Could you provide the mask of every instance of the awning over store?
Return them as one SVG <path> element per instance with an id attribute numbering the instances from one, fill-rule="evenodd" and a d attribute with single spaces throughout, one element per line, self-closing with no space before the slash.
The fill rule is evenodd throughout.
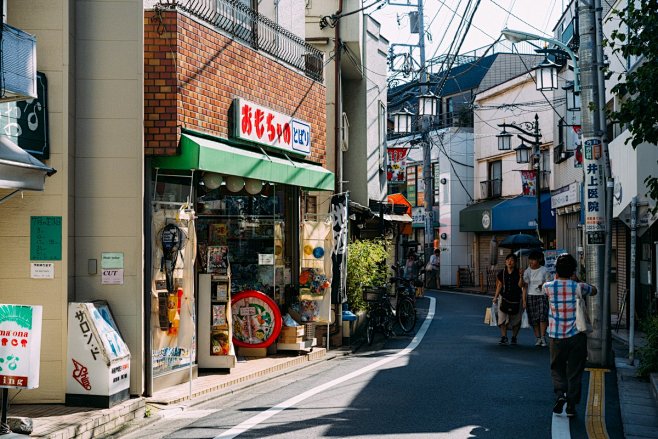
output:
<path id="1" fill-rule="evenodd" d="M 318 165 L 278 157 L 260 152 L 244 149 L 224 143 L 220 138 L 211 139 L 189 134 L 181 134 L 181 154 L 176 156 L 160 157 L 154 158 L 154 165 L 160 169 L 179 170 L 199 170 L 259 179 L 264 181 L 297 186 L 309 189 L 330 191 L 334 189 L 334 174 Z"/>
<path id="2" fill-rule="evenodd" d="M 406 214 L 410 216 L 412 212 L 412 206 L 410 203 L 403 194 L 399 193 L 394 193 L 396 194 L 391 194 L 387 196 L 387 201 L 393 205 L 397 204 L 401 204 L 405 206 L 406 206 Z"/>
<path id="3" fill-rule="evenodd" d="M 45 177 L 53 175 L 56 170 L 44 164 L 15 144 L 5 136 L 0 136 L 0 189 L 30 190 L 39 191 L 44 191 Z"/>
<path id="4" fill-rule="evenodd" d="M 518 196 L 514 198 L 490 200 L 484 201 L 468 207 L 460 212 L 460 232 L 518 231 L 535 229 L 536 207 L 536 196 Z M 541 193 L 541 213 L 542 229 L 555 229 L 555 217 L 551 214 L 550 199 L 550 193 Z"/>

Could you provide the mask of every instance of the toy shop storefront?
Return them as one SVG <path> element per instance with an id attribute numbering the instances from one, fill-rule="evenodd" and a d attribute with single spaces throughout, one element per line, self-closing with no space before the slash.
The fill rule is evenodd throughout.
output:
<path id="1" fill-rule="evenodd" d="M 263 356 L 276 351 L 285 336 L 293 335 L 291 343 L 302 340 L 296 334 L 282 334 L 282 313 L 295 315 L 300 327 L 307 321 L 330 321 L 333 232 L 330 216 L 308 211 L 307 199 L 318 200 L 319 191 L 334 191 L 334 174 L 322 167 L 304 160 L 305 155 L 246 143 L 234 138 L 225 139 L 183 129 L 178 156 L 154 158 L 152 163 L 151 276 L 149 348 L 152 386 L 153 391 L 184 382 L 196 374 L 197 369 L 230 369 L 236 366 L 236 355 Z"/>

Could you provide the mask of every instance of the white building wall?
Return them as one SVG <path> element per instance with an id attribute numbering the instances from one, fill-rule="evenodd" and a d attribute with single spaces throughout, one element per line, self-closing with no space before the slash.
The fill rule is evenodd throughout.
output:
<path id="1" fill-rule="evenodd" d="M 487 163 L 493 161 L 502 159 L 502 186 L 501 191 L 503 197 L 521 194 L 521 175 L 518 171 L 531 169 L 530 164 L 517 164 L 514 149 L 522 142 L 515 136 L 519 133 L 512 129 L 507 130 L 514 135 L 512 139 L 512 149 L 508 152 L 498 151 L 497 135 L 503 130 L 497 124 L 506 123 L 515 123 L 521 126 L 523 122 L 534 122 L 534 115 L 538 114 L 542 145 L 553 145 L 553 111 L 549 104 L 539 106 L 529 105 L 528 103 L 553 100 L 553 92 L 546 92 L 542 93 L 537 90 L 531 74 L 526 74 L 476 95 L 474 116 L 475 145 L 474 154 L 476 163 L 474 179 L 476 198 L 483 199 L 480 187 L 480 183 L 489 179 Z M 532 136 L 525 136 L 531 141 Z"/>

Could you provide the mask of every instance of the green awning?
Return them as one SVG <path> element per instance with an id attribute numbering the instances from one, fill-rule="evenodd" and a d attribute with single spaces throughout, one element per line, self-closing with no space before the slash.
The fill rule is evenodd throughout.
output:
<path id="1" fill-rule="evenodd" d="M 199 170 L 252 178 L 270 182 L 290 185 L 315 190 L 334 190 L 334 174 L 328 170 L 318 165 L 278 157 L 259 152 L 244 149 L 222 142 L 220 138 L 210 139 L 189 134 L 182 134 L 181 139 L 180 155 L 154 158 L 154 167 L 171 170 Z"/>
<path id="2" fill-rule="evenodd" d="M 492 231 L 493 219 L 493 208 L 497 205 L 505 201 L 505 199 L 499 199 L 488 200 L 476 203 L 463 209 L 459 213 L 460 221 L 459 232 L 485 232 Z"/>

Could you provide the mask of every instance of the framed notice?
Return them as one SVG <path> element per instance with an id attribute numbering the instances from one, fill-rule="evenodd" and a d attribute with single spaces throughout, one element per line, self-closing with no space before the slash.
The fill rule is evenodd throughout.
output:
<path id="1" fill-rule="evenodd" d="M 30 219 L 30 260 L 35 261 L 47 261 L 62 260 L 62 216 L 32 216 Z"/>
<path id="2" fill-rule="evenodd" d="M 228 270 L 228 250 L 229 250 L 227 246 L 208 246 L 207 249 L 207 269 L 208 273 L 226 274 Z"/>

